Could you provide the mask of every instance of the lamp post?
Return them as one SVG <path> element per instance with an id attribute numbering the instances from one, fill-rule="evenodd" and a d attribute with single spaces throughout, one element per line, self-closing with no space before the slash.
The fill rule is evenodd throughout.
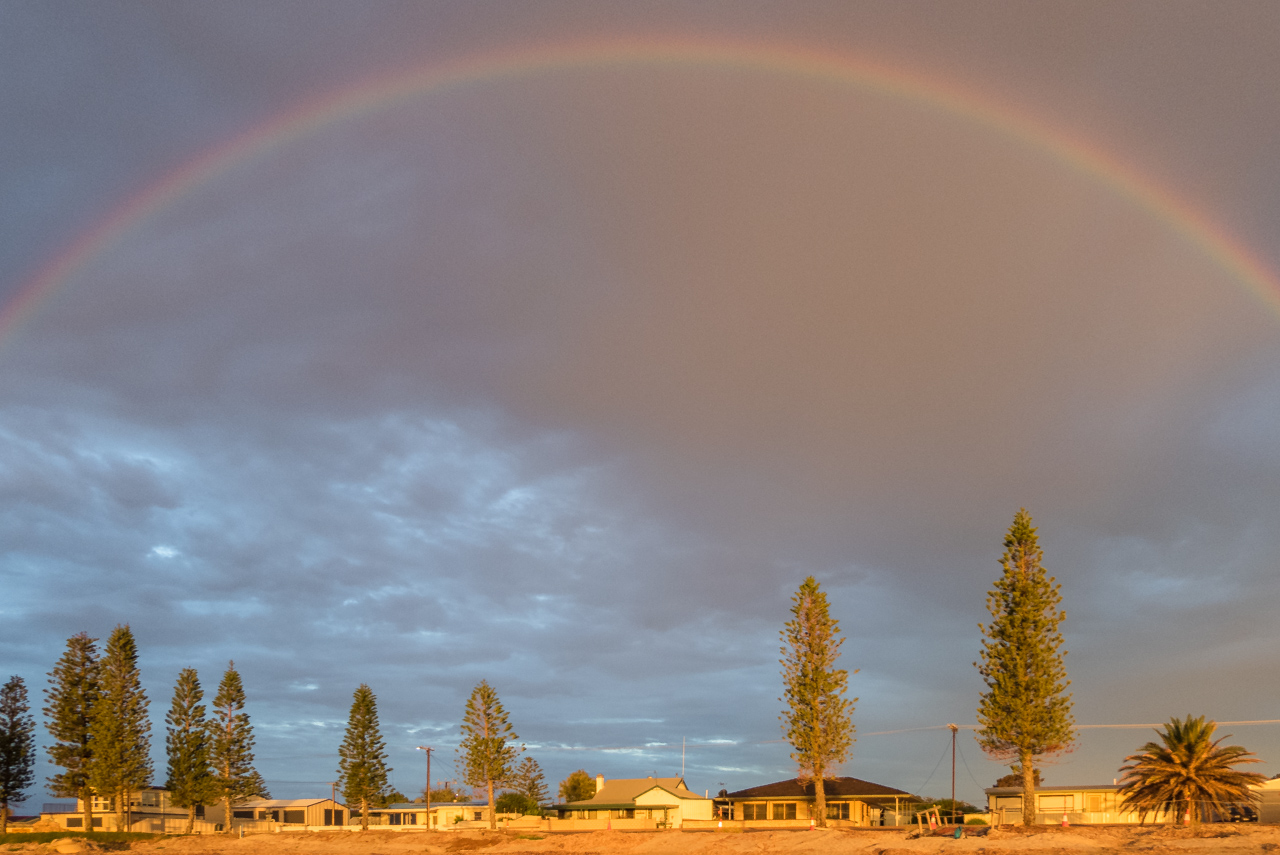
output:
<path id="1" fill-rule="evenodd" d="M 426 752 L 427 762 L 427 767 L 426 788 L 424 792 L 424 797 L 426 813 L 426 822 L 428 831 L 432 830 L 430 807 L 430 796 L 431 776 L 430 772 L 431 754 L 434 748 L 422 746 L 417 746 L 417 750 L 422 750 Z"/>

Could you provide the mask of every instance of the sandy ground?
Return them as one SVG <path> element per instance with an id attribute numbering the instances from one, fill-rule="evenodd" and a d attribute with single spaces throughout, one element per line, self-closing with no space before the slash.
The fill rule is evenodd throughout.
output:
<path id="1" fill-rule="evenodd" d="M 131 845 L 132 852 L 147 855 L 164 850 L 163 855 L 482 855 L 764 855 L 779 853 L 786 855 L 908 855 L 912 853 L 1016 853 L 1102 855 L 1125 853 L 1172 855 L 1176 853 L 1280 853 L 1280 826 L 1207 826 L 1200 830 L 1159 828 L 1049 828 L 1030 833 L 1008 828 L 976 829 L 963 839 L 920 836 L 905 829 L 766 831 L 739 833 L 701 832 L 631 832 L 609 831 L 578 833 L 455 832 L 434 834 L 369 831 L 362 833 L 287 833 L 252 835 L 242 839 L 211 836 L 165 838 Z M 97 846 L 68 841 L 47 844 L 8 844 L 7 851 L 54 855 L 96 855 Z"/>

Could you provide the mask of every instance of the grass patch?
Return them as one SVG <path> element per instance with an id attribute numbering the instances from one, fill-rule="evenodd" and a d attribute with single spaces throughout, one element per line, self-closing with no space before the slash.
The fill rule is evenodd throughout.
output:
<path id="1" fill-rule="evenodd" d="M 164 837 L 166 835 L 140 832 L 95 832 L 90 834 L 82 831 L 60 831 L 56 832 L 44 832 L 6 833 L 0 836 L 0 844 L 47 843 L 63 838 L 78 838 L 91 841 L 106 849 L 127 849 L 131 843 L 146 840 L 151 840 Z"/>
<path id="2" fill-rule="evenodd" d="M 514 839 L 523 840 L 540 840 L 545 839 L 543 835 L 531 834 L 517 834 Z"/>

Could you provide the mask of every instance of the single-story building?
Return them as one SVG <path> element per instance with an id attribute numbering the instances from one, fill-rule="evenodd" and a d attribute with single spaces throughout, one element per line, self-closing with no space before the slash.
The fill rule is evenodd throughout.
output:
<path id="1" fill-rule="evenodd" d="M 1137 824 L 1142 820 L 1138 813 L 1121 809 L 1118 785 L 1087 786 L 1043 786 L 1035 788 L 1036 812 L 1035 824 L 1061 824 L 1064 815 L 1070 824 Z M 988 799 L 988 808 L 993 824 L 1018 824 L 1022 822 L 1023 792 L 1020 787 L 998 787 L 984 789 Z M 1168 819 L 1164 811 L 1157 814 L 1147 814 L 1146 823 L 1165 823 Z"/>
<path id="2" fill-rule="evenodd" d="M 490 815 L 487 801 L 431 803 L 429 812 L 425 803 L 418 802 L 393 804 L 385 807 L 369 809 L 371 823 L 379 825 L 445 830 L 456 828 L 474 827 L 478 822 L 487 828 Z"/>
<path id="3" fill-rule="evenodd" d="M 814 819 L 815 787 L 813 780 L 802 784 L 796 778 L 732 792 L 720 798 L 722 817 L 756 827 L 807 825 Z M 906 824 L 902 818 L 914 813 L 912 806 L 921 802 L 920 798 L 898 789 L 850 777 L 824 778 L 824 792 L 828 822 L 861 826 Z"/>
<path id="4" fill-rule="evenodd" d="M 561 820 L 603 820 L 612 825 L 617 821 L 619 827 L 646 827 L 681 828 L 687 820 L 713 820 L 713 800 L 705 796 L 699 796 L 688 789 L 683 778 L 606 779 L 602 776 L 597 776 L 596 794 L 590 799 L 551 806 Z"/>
<path id="5" fill-rule="evenodd" d="M 1250 788 L 1258 795 L 1258 801 L 1255 807 L 1258 821 L 1262 823 L 1280 823 L 1280 778 L 1273 778 Z"/>
<path id="6" fill-rule="evenodd" d="M 300 830 L 306 828 L 343 826 L 349 823 L 349 813 L 344 805 L 329 798 L 310 798 L 306 799 L 254 799 L 232 805 L 231 828 L 259 831 L 271 831 L 289 828 Z M 205 808 L 207 819 L 216 823 L 220 829 L 225 826 L 223 805 L 219 803 Z"/>

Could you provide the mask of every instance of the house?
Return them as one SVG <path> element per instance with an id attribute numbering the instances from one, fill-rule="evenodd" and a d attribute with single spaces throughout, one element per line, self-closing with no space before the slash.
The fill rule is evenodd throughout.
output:
<path id="1" fill-rule="evenodd" d="M 606 779 L 598 775 L 596 793 L 591 799 L 555 805 L 552 808 L 561 820 L 600 820 L 615 828 L 682 828 L 686 820 L 713 820 L 713 803 L 711 799 L 688 790 L 683 778 Z"/>
<path id="2" fill-rule="evenodd" d="M 333 827 L 346 825 L 349 817 L 346 807 L 330 798 L 310 799 L 255 799 L 232 805 L 231 827 L 252 830 L 274 831 L 291 826 L 298 829 L 313 827 Z M 222 804 L 206 807 L 206 816 L 221 827 L 225 825 Z"/>
<path id="3" fill-rule="evenodd" d="M 720 799 L 724 806 L 721 816 L 754 827 L 808 826 L 814 818 L 815 787 L 812 781 L 802 784 L 795 778 L 730 793 Z M 824 778 L 827 821 L 858 826 L 905 824 L 900 819 L 911 812 L 911 807 L 923 800 L 902 790 L 849 777 Z"/>
<path id="4" fill-rule="evenodd" d="M 1043 786 L 1036 788 L 1036 824 L 1060 824 L 1065 816 L 1069 824 L 1115 824 L 1138 823 L 1142 820 L 1138 813 L 1121 809 L 1117 784 L 1090 786 Z M 992 824 L 1022 823 L 1023 791 L 1018 787 L 1006 788 L 995 787 L 985 789 Z M 1168 818 L 1164 812 L 1146 815 L 1146 822 L 1165 822 Z"/>
<path id="5" fill-rule="evenodd" d="M 1280 823 L 1280 778 L 1273 778 L 1251 788 L 1258 797 L 1258 802 L 1256 806 L 1257 820 L 1262 823 Z"/>
<path id="6" fill-rule="evenodd" d="M 169 791 L 161 787 L 147 787 L 130 793 L 128 818 L 130 831 L 158 833 L 180 833 L 185 832 L 189 809 L 172 805 Z M 48 810 L 55 805 L 48 805 L 40 815 L 42 820 L 54 823 L 70 830 L 84 830 L 83 800 L 77 799 L 74 808 L 67 804 L 64 809 Z M 118 816 L 112 799 L 94 795 L 91 800 L 93 829 L 116 830 Z M 214 823 L 207 819 L 204 806 L 197 806 L 195 830 L 200 833 L 215 831 Z"/>
<path id="7" fill-rule="evenodd" d="M 488 827 L 490 814 L 487 801 L 431 803 L 429 812 L 426 804 L 418 802 L 393 804 L 382 808 L 370 808 L 371 823 L 379 825 L 444 830 L 481 826 Z"/>

